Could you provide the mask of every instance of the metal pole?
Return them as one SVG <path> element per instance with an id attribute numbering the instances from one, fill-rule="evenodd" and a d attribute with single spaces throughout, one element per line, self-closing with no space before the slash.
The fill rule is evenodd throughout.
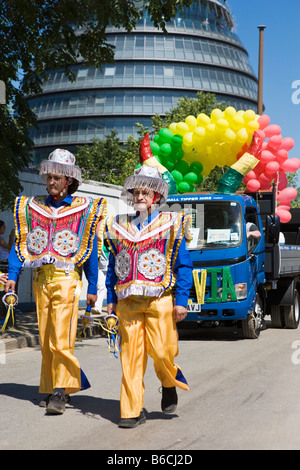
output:
<path id="1" fill-rule="evenodd" d="M 259 27 L 258 25 L 259 33 L 259 59 L 258 88 L 258 92 L 257 111 L 260 116 L 261 115 L 263 114 L 263 48 L 264 30 L 267 26 L 260 25 Z"/>

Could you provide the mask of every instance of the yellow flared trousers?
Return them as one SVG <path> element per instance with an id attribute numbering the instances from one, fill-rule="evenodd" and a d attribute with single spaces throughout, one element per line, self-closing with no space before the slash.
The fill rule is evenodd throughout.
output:
<path id="1" fill-rule="evenodd" d="M 81 372 L 79 362 L 73 354 L 77 331 L 78 313 L 79 299 L 82 286 L 82 283 L 77 272 L 71 272 L 68 277 L 63 270 L 56 269 L 51 266 L 46 266 L 35 271 L 33 287 L 36 304 L 42 355 L 42 362 L 39 392 L 51 394 L 54 388 L 65 388 L 67 394 L 74 393 L 81 389 Z"/>
<path id="2" fill-rule="evenodd" d="M 173 315 L 173 300 L 171 295 L 167 295 L 160 298 L 132 296 L 118 301 L 116 311 L 119 321 L 120 343 L 120 356 L 122 368 L 122 380 L 120 400 L 121 418 L 129 418 L 138 417 L 143 407 L 144 377 L 147 365 L 147 353 L 153 360 L 156 373 L 163 386 L 168 387 L 177 386 L 188 391 L 188 385 L 178 366 L 173 362 L 178 353 L 178 338 L 176 324 Z"/>

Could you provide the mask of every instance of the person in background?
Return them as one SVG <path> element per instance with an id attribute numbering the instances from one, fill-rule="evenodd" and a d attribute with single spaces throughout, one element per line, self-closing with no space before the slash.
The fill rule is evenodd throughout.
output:
<path id="1" fill-rule="evenodd" d="M 8 259 L 9 253 L 14 241 L 14 229 L 11 230 L 9 237 L 9 241 L 7 243 L 5 240 L 3 236 L 6 230 L 5 222 L 1 220 L 0 221 L 0 262 Z"/>
<path id="2" fill-rule="evenodd" d="M 76 339 L 79 301 L 82 285 L 82 268 L 88 281 L 87 296 L 87 304 L 94 306 L 97 296 L 98 259 L 96 229 L 98 224 L 102 223 L 106 214 L 106 201 L 102 198 L 93 200 L 89 197 L 72 196 L 81 182 L 81 171 L 75 164 L 75 156 L 66 150 L 56 149 L 50 154 L 48 160 L 41 162 L 40 175 L 45 182 L 48 195 L 28 198 L 24 196 L 17 198 L 15 204 L 16 239 L 9 256 L 9 269 L 6 290 L 14 290 L 22 266 L 34 268 L 33 287 L 37 312 L 42 354 L 42 363 L 39 392 L 49 396 L 41 402 L 39 406 L 46 406 L 48 414 L 63 414 L 69 394 L 88 388 L 90 385 L 73 353 Z"/>

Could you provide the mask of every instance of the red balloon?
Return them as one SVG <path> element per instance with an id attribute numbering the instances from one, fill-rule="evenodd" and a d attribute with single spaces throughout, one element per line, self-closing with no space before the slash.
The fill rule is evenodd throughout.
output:
<path id="1" fill-rule="evenodd" d="M 288 153 L 285 149 L 281 149 L 276 152 L 276 158 L 279 163 L 283 163 L 284 161 L 288 159 Z"/>
<path id="2" fill-rule="evenodd" d="M 253 179 L 257 179 L 257 176 L 254 170 L 250 170 L 247 174 L 247 176 L 246 174 L 248 180 Z"/>
<path id="3" fill-rule="evenodd" d="M 270 185 L 270 184 L 272 177 L 269 175 L 264 174 L 266 173 L 262 173 L 260 174 L 258 179 L 262 186 L 263 185 Z"/>
<path id="4" fill-rule="evenodd" d="M 294 141 L 291 137 L 288 137 L 284 138 L 280 147 L 280 149 L 284 149 L 288 151 L 292 149 L 294 146 Z"/>
<path id="5" fill-rule="evenodd" d="M 291 203 L 287 202 L 285 204 L 281 203 L 277 206 L 277 210 L 285 210 L 289 211 L 291 207 Z"/>
<path id="6" fill-rule="evenodd" d="M 287 187 L 288 182 L 287 177 L 284 171 L 279 171 L 278 178 L 278 190 L 281 191 Z"/>
<path id="7" fill-rule="evenodd" d="M 270 137 L 268 144 L 268 146 L 272 151 L 272 149 L 276 149 L 282 144 L 282 140 L 283 140 L 281 135 L 272 135 L 274 136 Z"/>
<path id="8" fill-rule="evenodd" d="M 294 172 L 298 170 L 300 166 L 300 160 L 296 158 L 292 158 L 284 161 L 281 165 L 281 169 L 286 172 Z"/>
<path id="9" fill-rule="evenodd" d="M 265 174 L 269 175 L 273 175 L 279 170 L 280 166 L 278 162 L 273 161 L 266 164 L 265 170 Z"/>
<path id="10" fill-rule="evenodd" d="M 263 129 L 267 127 L 268 126 L 269 126 L 270 121 L 270 117 L 267 115 L 261 115 L 257 120 L 257 121 L 259 124 L 259 129 Z"/>
<path id="11" fill-rule="evenodd" d="M 266 163 L 277 160 L 274 154 L 268 150 L 263 150 L 261 153 L 261 157 L 260 159 L 262 163 Z"/>
<path id="12" fill-rule="evenodd" d="M 279 125 L 273 124 L 264 129 L 265 136 L 268 137 L 272 137 L 272 136 L 281 134 L 281 129 Z"/>
<path id="13" fill-rule="evenodd" d="M 285 223 L 289 222 L 291 220 L 291 216 L 292 217 L 290 212 L 285 210 L 278 209 L 274 212 L 279 216 L 280 220 L 280 222 Z"/>
<path id="14" fill-rule="evenodd" d="M 252 191 L 250 192 L 255 192 L 259 190 L 261 186 L 260 182 L 256 179 L 250 179 L 247 183 L 247 187 L 246 185 L 247 190 Z"/>
<path id="15" fill-rule="evenodd" d="M 257 176 L 258 176 L 263 172 L 265 167 L 265 163 L 262 163 L 260 160 L 259 162 L 255 167 L 253 171 L 254 171 Z"/>
<path id="16" fill-rule="evenodd" d="M 296 188 L 290 187 L 288 187 L 284 189 L 277 195 L 277 199 L 279 202 L 290 201 L 297 197 L 297 192 Z"/>

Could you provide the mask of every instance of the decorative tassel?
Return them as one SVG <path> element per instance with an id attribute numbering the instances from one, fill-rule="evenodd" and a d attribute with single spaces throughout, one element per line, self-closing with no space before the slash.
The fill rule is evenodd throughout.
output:
<path id="1" fill-rule="evenodd" d="M 7 308 L 7 313 L 1 330 L 2 334 L 4 332 L 7 325 L 9 319 L 11 314 L 12 318 L 13 325 L 14 327 L 14 308 L 18 303 L 18 297 L 14 292 L 10 291 L 4 295 L 2 299 L 2 300 L 4 304 Z"/>

